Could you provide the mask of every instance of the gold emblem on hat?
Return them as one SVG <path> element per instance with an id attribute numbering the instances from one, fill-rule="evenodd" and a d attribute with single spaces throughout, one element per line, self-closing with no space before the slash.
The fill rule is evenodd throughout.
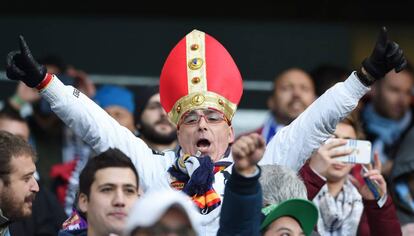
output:
<path id="1" fill-rule="evenodd" d="M 199 49 L 199 45 L 197 44 L 192 44 L 190 48 L 192 48 L 190 49 L 194 51 Z"/>
<path id="2" fill-rule="evenodd" d="M 192 104 L 196 106 L 198 106 L 204 103 L 205 99 L 205 97 L 201 94 L 195 94 L 197 95 L 193 96 L 192 100 Z"/>
<path id="3" fill-rule="evenodd" d="M 181 105 L 178 105 L 176 108 L 177 113 L 180 113 L 181 111 Z"/>
<path id="4" fill-rule="evenodd" d="M 193 84 L 197 84 L 201 81 L 200 77 L 194 77 L 193 76 L 192 81 Z"/>
<path id="5" fill-rule="evenodd" d="M 222 99 L 218 99 L 218 103 L 219 105 L 224 106 L 224 101 Z"/>
<path id="6" fill-rule="evenodd" d="M 192 70 L 196 70 L 200 68 L 201 68 L 201 67 L 203 64 L 203 60 L 200 58 L 195 58 L 191 59 L 188 63 L 188 67 Z"/>

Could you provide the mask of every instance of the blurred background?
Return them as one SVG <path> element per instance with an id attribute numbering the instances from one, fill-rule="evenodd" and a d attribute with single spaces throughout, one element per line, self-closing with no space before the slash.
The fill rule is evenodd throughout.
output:
<path id="1" fill-rule="evenodd" d="M 31 225 L 40 231 L 46 226 L 55 225 L 53 235 L 58 231 L 65 217 L 70 215 L 78 187 L 78 176 L 89 157 L 95 155 L 94 151 L 59 120 L 45 100 L 40 97 L 37 91 L 6 78 L 4 63 L 8 52 L 19 49 L 18 36 L 23 35 L 37 60 L 46 65 L 49 72 L 57 74 L 65 84 L 71 84 L 96 102 L 115 119 L 157 152 L 177 147 L 175 126 L 170 124 L 156 94 L 161 70 L 170 50 L 188 33 L 195 29 L 206 32 L 223 44 L 233 57 L 243 77 L 244 93 L 232 124 L 237 136 L 251 132 L 260 133 L 268 142 L 278 130 L 291 122 L 328 88 L 338 81 L 343 81 L 352 71 L 360 68 L 362 60 L 371 53 L 381 26 L 387 26 L 389 38 L 399 43 L 409 61 L 414 59 L 414 18 L 413 9 L 409 1 L 282 1 L 265 2 L 261 1 L 150 1 L 97 1 L 3 0 L 0 4 L 0 62 L 0 117 L 0 130 L 22 131 L 23 135 L 36 149 L 38 158 L 36 176 L 44 192 L 57 198 L 44 200 L 50 204 L 46 206 L 38 205 L 41 213 L 46 209 L 59 209 L 55 206 L 61 206 L 62 216 L 50 216 L 52 221 L 47 221 L 34 212 Z M 391 72 L 375 85 L 373 91 L 363 98 L 355 113 L 356 117 L 362 120 L 367 137 L 382 159 L 382 172 L 387 179 L 391 175 L 396 180 L 404 179 L 400 198 L 411 202 L 403 203 L 410 207 L 411 221 L 408 229 L 414 229 L 414 196 L 414 162 L 411 155 L 407 155 L 411 164 L 407 164 L 404 155 L 398 159 L 400 149 L 402 154 L 413 152 L 414 112 L 413 100 L 414 71 L 411 67 L 398 74 Z M 395 166 L 403 166 L 406 173 L 398 170 L 395 175 L 391 172 L 395 161 Z M 389 196 L 398 200 L 399 189 L 394 189 Z M 273 82 L 277 76 L 277 87 L 273 92 Z M 25 232 L 21 235 L 46 235 Z M 15 229 L 20 230 L 21 226 L 16 224 Z M 20 128 L 11 125 L 18 123 Z"/>

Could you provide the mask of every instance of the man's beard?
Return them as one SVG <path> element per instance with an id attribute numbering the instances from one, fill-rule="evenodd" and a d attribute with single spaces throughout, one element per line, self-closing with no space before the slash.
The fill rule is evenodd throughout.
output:
<path id="1" fill-rule="evenodd" d="M 28 196 L 25 197 L 24 202 L 16 202 L 15 199 L 14 194 L 9 191 L 6 188 L 6 190 L 2 192 L 0 196 L 2 207 L 3 214 L 11 220 L 13 221 L 25 218 L 31 216 L 31 211 L 28 215 L 24 210 L 24 204 L 30 201 L 33 203 L 35 198 L 35 194 L 33 193 Z"/>
<path id="2" fill-rule="evenodd" d="M 282 123 L 284 125 L 288 125 L 294 120 L 302 113 L 306 110 L 307 107 L 302 99 L 298 98 L 290 100 L 287 105 L 287 109 L 283 111 L 276 110 L 271 112 L 274 118 L 275 118 L 278 123 Z M 290 114 L 289 110 L 293 105 L 296 102 L 300 102 L 301 106 L 302 104 L 303 109 L 302 111 L 296 114 Z"/>
<path id="3" fill-rule="evenodd" d="M 156 122 L 155 122 L 153 126 L 150 125 L 144 122 L 141 123 L 141 127 L 139 131 L 143 138 L 147 140 L 152 143 L 165 145 L 170 144 L 175 141 L 177 137 L 175 128 L 171 132 L 164 134 L 160 133 L 156 131 L 155 126 L 161 123 L 165 122 L 166 121 L 162 119 Z"/>

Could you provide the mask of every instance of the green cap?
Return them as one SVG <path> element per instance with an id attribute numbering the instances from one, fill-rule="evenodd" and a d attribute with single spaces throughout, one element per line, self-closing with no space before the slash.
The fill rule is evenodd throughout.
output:
<path id="1" fill-rule="evenodd" d="M 318 219 L 318 210 L 316 206 L 310 201 L 303 199 L 290 199 L 277 204 L 270 205 L 262 209 L 262 212 L 265 216 L 265 218 L 261 225 L 261 230 L 263 230 L 267 227 L 274 221 L 281 217 L 288 216 L 292 217 L 298 221 L 305 235 L 310 235 L 316 224 Z"/>

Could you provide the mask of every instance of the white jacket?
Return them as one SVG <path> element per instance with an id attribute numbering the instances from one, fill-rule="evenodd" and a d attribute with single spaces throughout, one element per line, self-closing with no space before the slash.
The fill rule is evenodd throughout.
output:
<path id="1" fill-rule="evenodd" d="M 167 151 L 162 155 L 155 153 L 140 139 L 135 136 L 126 128 L 120 125 L 102 109 L 90 99 L 71 86 L 65 86 L 55 75 L 49 85 L 40 94 L 49 102 L 53 111 L 78 135 L 98 153 L 104 152 L 109 148 L 117 148 L 130 157 L 136 168 L 140 177 L 140 184 L 145 191 L 151 188 L 170 188 L 171 177 L 167 171 L 177 157 L 173 151 Z M 359 100 L 369 89 L 360 83 L 354 71 L 345 82 L 338 83 L 326 92 L 302 113 L 297 119 L 277 133 L 267 146 L 265 154 L 260 164 L 279 164 L 298 170 L 313 151 L 333 133 L 337 123 L 349 114 L 356 106 Z M 202 235 L 216 235 L 219 224 L 220 206 L 206 215 L 202 215 Z M 218 172 L 215 177 L 214 189 L 222 198 L 224 194 L 225 180 L 224 173 Z M 232 160 L 231 154 L 225 159 Z M 230 173 L 231 166 L 226 169 Z"/>

